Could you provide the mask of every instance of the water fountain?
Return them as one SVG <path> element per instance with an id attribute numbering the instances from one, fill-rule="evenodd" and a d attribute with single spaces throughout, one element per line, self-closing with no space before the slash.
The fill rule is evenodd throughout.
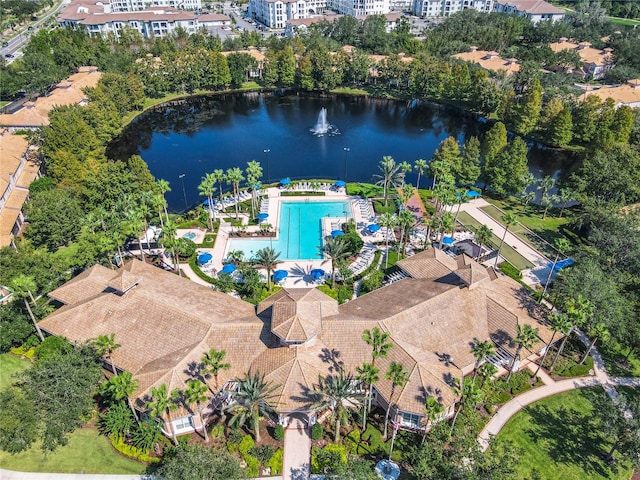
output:
<path id="1" fill-rule="evenodd" d="M 315 127 L 311 129 L 312 133 L 317 136 L 323 136 L 329 134 L 334 135 L 338 133 L 337 129 L 333 126 L 327 122 L 327 111 L 324 106 L 320 111 L 318 117 Z"/>

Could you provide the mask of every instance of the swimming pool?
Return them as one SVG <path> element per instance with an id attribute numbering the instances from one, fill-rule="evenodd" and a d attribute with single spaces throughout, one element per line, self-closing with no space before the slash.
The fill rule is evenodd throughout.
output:
<path id="1" fill-rule="evenodd" d="M 323 244 L 322 237 L 322 217 L 336 217 L 344 219 L 345 215 L 351 217 L 351 210 L 349 202 L 339 201 L 315 201 L 301 202 L 281 202 L 277 238 L 271 239 L 230 239 L 228 250 L 243 250 L 246 258 L 252 258 L 257 250 L 267 247 L 273 247 L 276 252 L 280 252 L 279 260 L 311 260 L 323 258 L 319 248 Z"/>

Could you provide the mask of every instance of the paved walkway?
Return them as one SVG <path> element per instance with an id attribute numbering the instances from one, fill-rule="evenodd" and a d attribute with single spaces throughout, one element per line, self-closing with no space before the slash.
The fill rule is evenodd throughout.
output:
<path id="1" fill-rule="evenodd" d="M 310 473 L 310 463 L 311 441 L 306 424 L 301 420 L 292 417 L 290 424 L 285 431 L 284 446 L 283 469 L 283 480 L 308 480 Z"/>
<path id="2" fill-rule="evenodd" d="M 480 433 L 478 440 L 484 451 L 488 447 L 491 436 L 497 435 L 511 417 L 523 408 L 541 399 L 563 392 L 578 388 L 583 388 L 597 386 L 602 386 L 607 394 L 615 401 L 618 396 L 615 386 L 629 386 L 640 387 L 640 377 L 627 378 L 617 377 L 608 377 L 603 360 L 596 348 L 592 348 L 591 354 L 594 359 L 594 375 L 590 377 L 584 377 L 555 381 L 541 368 L 537 375 L 542 379 L 545 385 L 526 392 L 516 397 L 502 406 L 491 419 Z M 584 344 L 589 345 L 589 340 L 582 332 L 576 331 L 577 335 Z M 529 363 L 528 368 L 535 372 L 537 365 Z"/>
<path id="3" fill-rule="evenodd" d="M 522 256 L 533 264 L 533 268 L 522 272 L 524 282 L 531 286 L 538 286 L 546 281 L 549 271 L 549 266 L 550 260 L 514 234 L 508 231 L 505 239 L 505 243 L 513 248 Z M 460 206 L 460 211 L 467 213 L 480 223 L 489 227 L 497 237 L 501 239 L 505 231 L 505 227 L 482 210 L 481 208 L 492 204 L 482 198 L 478 198 L 465 203 Z"/>

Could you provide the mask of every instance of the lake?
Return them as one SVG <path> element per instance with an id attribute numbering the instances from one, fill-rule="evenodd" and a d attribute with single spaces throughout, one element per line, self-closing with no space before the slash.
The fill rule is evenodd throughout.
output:
<path id="1" fill-rule="evenodd" d="M 391 156 L 398 162 L 407 161 L 413 164 L 416 159 L 430 160 L 441 141 L 453 135 L 461 143 L 470 136 L 483 134 L 488 125 L 456 110 L 426 102 L 388 100 L 335 95 L 319 97 L 256 92 L 191 98 L 174 105 L 166 105 L 146 112 L 137 117 L 108 148 L 109 158 L 124 159 L 138 153 L 147 163 L 153 176 L 169 181 L 172 191 L 166 195 L 170 210 L 174 212 L 185 210 L 185 204 L 192 206 L 203 200 L 197 189 L 202 177 L 215 169 L 246 168 L 247 161 L 258 160 L 264 169 L 264 180 L 276 181 L 287 176 L 293 180 L 307 178 L 342 179 L 370 182 L 378 171 L 378 164 L 383 156 Z M 532 145 L 529 154 L 529 168 L 536 177 L 551 175 L 557 178 L 572 163 L 562 153 Z M 314 131 L 322 108 L 326 108 L 326 120 L 331 127 L 326 135 L 315 135 Z M 406 180 L 415 184 L 417 174 L 411 171 Z M 422 186 L 427 184 L 427 177 L 423 176 Z"/>

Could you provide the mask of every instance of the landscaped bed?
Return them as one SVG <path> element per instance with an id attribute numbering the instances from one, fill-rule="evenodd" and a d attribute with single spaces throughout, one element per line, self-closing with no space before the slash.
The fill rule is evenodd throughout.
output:
<path id="1" fill-rule="evenodd" d="M 511 440 L 522 450 L 517 467 L 518 478 L 530 478 L 554 480 L 612 479 L 629 480 L 631 473 L 630 467 L 619 463 L 610 465 L 603 461 L 603 456 L 610 450 L 611 442 L 600 430 L 600 420 L 594 415 L 592 401 L 593 395 L 602 395 L 603 389 L 595 388 L 574 390 L 549 397 L 527 407 L 512 417 L 498 435 L 498 440 Z"/>

